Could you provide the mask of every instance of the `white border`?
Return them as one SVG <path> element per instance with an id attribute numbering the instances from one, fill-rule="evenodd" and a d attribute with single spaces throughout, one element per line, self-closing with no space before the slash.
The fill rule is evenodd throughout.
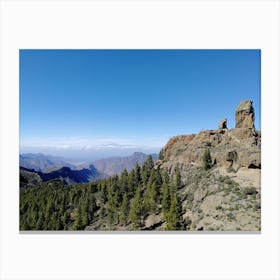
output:
<path id="1" fill-rule="evenodd" d="M 243 1 L 119 1 L 50 1 L 1 0 L 1 58 L 1 104 L 1 191 L 0 195 L 1 223 L 1 254 L 0 273 L 1 279 L 178 279 L 279 279 L 279 237 L 279 189 L 280 185 L 279 178 L 279 73 L 279 2 L 270 0 L 256 1 L 251 0 Z M 25 48 L 202 48 L 253 48 L 262 50 L 262 229 L 262 233 L 258 235 L 140 235 L 136 234 L 116 235 L 69 235 L 65 234 L 53 235 L 48 234 L 34 235 L 19 234 L 18 227 L 18 92 L 18 50 Z"/>

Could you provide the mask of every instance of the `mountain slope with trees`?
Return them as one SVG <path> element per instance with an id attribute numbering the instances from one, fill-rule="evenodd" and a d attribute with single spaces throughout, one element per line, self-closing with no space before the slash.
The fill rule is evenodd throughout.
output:
<path id="1" fill-rule="evenodd" d="M 43 183 L 39 186 L 21 190 L 20 195 L 20 230 L 146 230 L 157 229 L 162 230 L 166 229 L 171 230 L 186 229 L 188 225 L 183 219 L 180 199 L 177 195 L 177 190 L 181 185 L 179 171 L 174 178 L 169 178 L 167 173 L 155 168 L 152 156 L 149 156 L 141 168 L 138 163 L 133 170 L 128 173 L 126 169 L 120 174 L 109 178 L 86 184 L 81 184 L 74 187 L 68 186 L 64 186 L 61 181 L 56 180 L 47 183 Z"/>
<path id="2" fill-rule="evenodd" d="M 22 167 L 20 167 L 20 187 L 26 187 L 33 186 L 34 178 L 37 178 L 37 187 L 40 182 L 45 182 L 53 180 L 57 180 L 61 181 L 65 185 L 75 185 L 81 183 L 87 183 L 99 179 L 107 177 L 107 176 L 97 171 L 95 167 L 91 165 L 89 169 L 73 170 L 68 167 L 63 167 L 50 172 L 46 172 L 36 171 L 34 169 L 30 169 Z"/>

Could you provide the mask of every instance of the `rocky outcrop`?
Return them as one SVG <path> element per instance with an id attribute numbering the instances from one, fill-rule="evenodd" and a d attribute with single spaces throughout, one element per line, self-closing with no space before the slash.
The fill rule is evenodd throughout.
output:
<path id="1" fill-rule="evenodd" d="M 250 100 L 245 100 L 247 101 L 242 101 L 237 108 L 235 112 L 235 119 L 236 123 L 235 128 L 254 128 L 254 109 L 252 105 L 252 101 Z"/>
<path id="2" fill-rule="evenodd" d="M 249 168 L 261 168 L 261 133 L 254 128 L 254 109 L 251 101 L 242 101 L 236 110 L 237 126 L 239 127 L 232 129 L 226 129 L 226 119 L 224 119 L 220 122 L 219 129 L 215 130 L 203 130 L 197 134 L 182 135 L 171 138 L 163 149 L 163 159 L 162 164 L 170 169 L 171 166 L 182 165 L 192 165 L 201 166 L 202 155 L 206 148 L 210 149 L 212 161 L 218 167 L 232 167 L 237 170 L 242 167 Z"/>
<path id="3" fill-rule="evenodd" d="M 20 188 L 31 187 L 37 186 L 41 184 L 42 183 L 42 179 L 41 178 L 34 170 L 30 170 L 26 168 L 21 167 L 20 170 Z"/>
<path id="4" fill-rule="evenodd" d="M 225 118 L 226 119 L 222 119 L 219 124 L 218 129 L 227 129 L 227 119 Z"/>
<path id="5" fill-rule="evenodd" d="M 253 128 L 243 128 L 242 129 L 220 130 L 222 129 L 214 130 L 205 130 L 195 135 L 196 134 L 175 137 L 171 138 L 166 145 L 163 151 L 163 163 L 168 166 L 185 165 L 192 165 L 201 166 L 202 159 L 202 155 L 205 149 L 209 147 L 214 164 L 220 167 L 233 167 L 237 169 L 241 167 L 251 168 L 249 167 L 253 165 L 261 167 L 261 153 L 260 149 L 261 145 L 261 134 Z"/>
<path id="6" fill-rule="evenodd" d="M 183 186 L 179 191 L 183 209 L 183 216 L 186 221 L 191 221 L 190 230 L 227 230 L 231 231 L 242 230 L 260 230 L 261 224 L 261 201 L 261 132 L 256 130 L 254 124 L 254 109 L 251 101 L 245 101 L 240 103 L 236 111 L 236 127 L 232 129 L 226 128 L 226 119 L 221 121 L 217 130 L 203 130 L 196 134 L 182 135 L 171 138 L 167 143 L 162 151 L 162 159 L 156 163 L 156 167 L 168 171 L 171 177 L 175 175 L 175 170 L 179 169 L 182 177 Z M 202 167 L 203 155 L 206 150 L 210 151 L 212 163 L 211 168 L 206 170 Z"/>

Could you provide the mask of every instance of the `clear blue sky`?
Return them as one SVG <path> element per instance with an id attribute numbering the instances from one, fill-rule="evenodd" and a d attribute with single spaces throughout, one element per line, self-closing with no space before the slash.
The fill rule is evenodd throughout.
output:
<path id="1" fill-rule="evenodd" d="M 254 104 L 256 119 L 256 127 L 260 130 L 260 50 L 255 50 L 20 50 L 20 138 L 21 152 L 44 152 L 70 155 L 69 151 L 78 154 L 80 150 L 89 151 L 92 157 L 97 150 L 120 151 L 145 150 L 158 151 L 170 137 L 181 134 L 196 133 L 203 129 L 215 129 L 222 118 L 227 118 L 229 127 L 234 128 L 234 111 L 241 100 L 251 99 Z"/>

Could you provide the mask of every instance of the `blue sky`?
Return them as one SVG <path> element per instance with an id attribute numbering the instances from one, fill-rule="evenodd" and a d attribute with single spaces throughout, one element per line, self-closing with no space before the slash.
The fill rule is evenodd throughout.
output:
<path id="1" fill-rule="evenodd" d="M 260 130 L 260 50 L 254 50 L 20 50 L 20 152 L 41 152 L 80 158 L 96 158 L 104 156 L 129 154 L 134 151 L 158 152 L 171 136 L 198 132 L 202 129 L 215 129 L 222 118 L 228 118 L 228 128 L 234 128 L 234 111 L 241 100 L 251 99 L 254 105 L 256 118 L 255 122 L 256 128 Z"/>

